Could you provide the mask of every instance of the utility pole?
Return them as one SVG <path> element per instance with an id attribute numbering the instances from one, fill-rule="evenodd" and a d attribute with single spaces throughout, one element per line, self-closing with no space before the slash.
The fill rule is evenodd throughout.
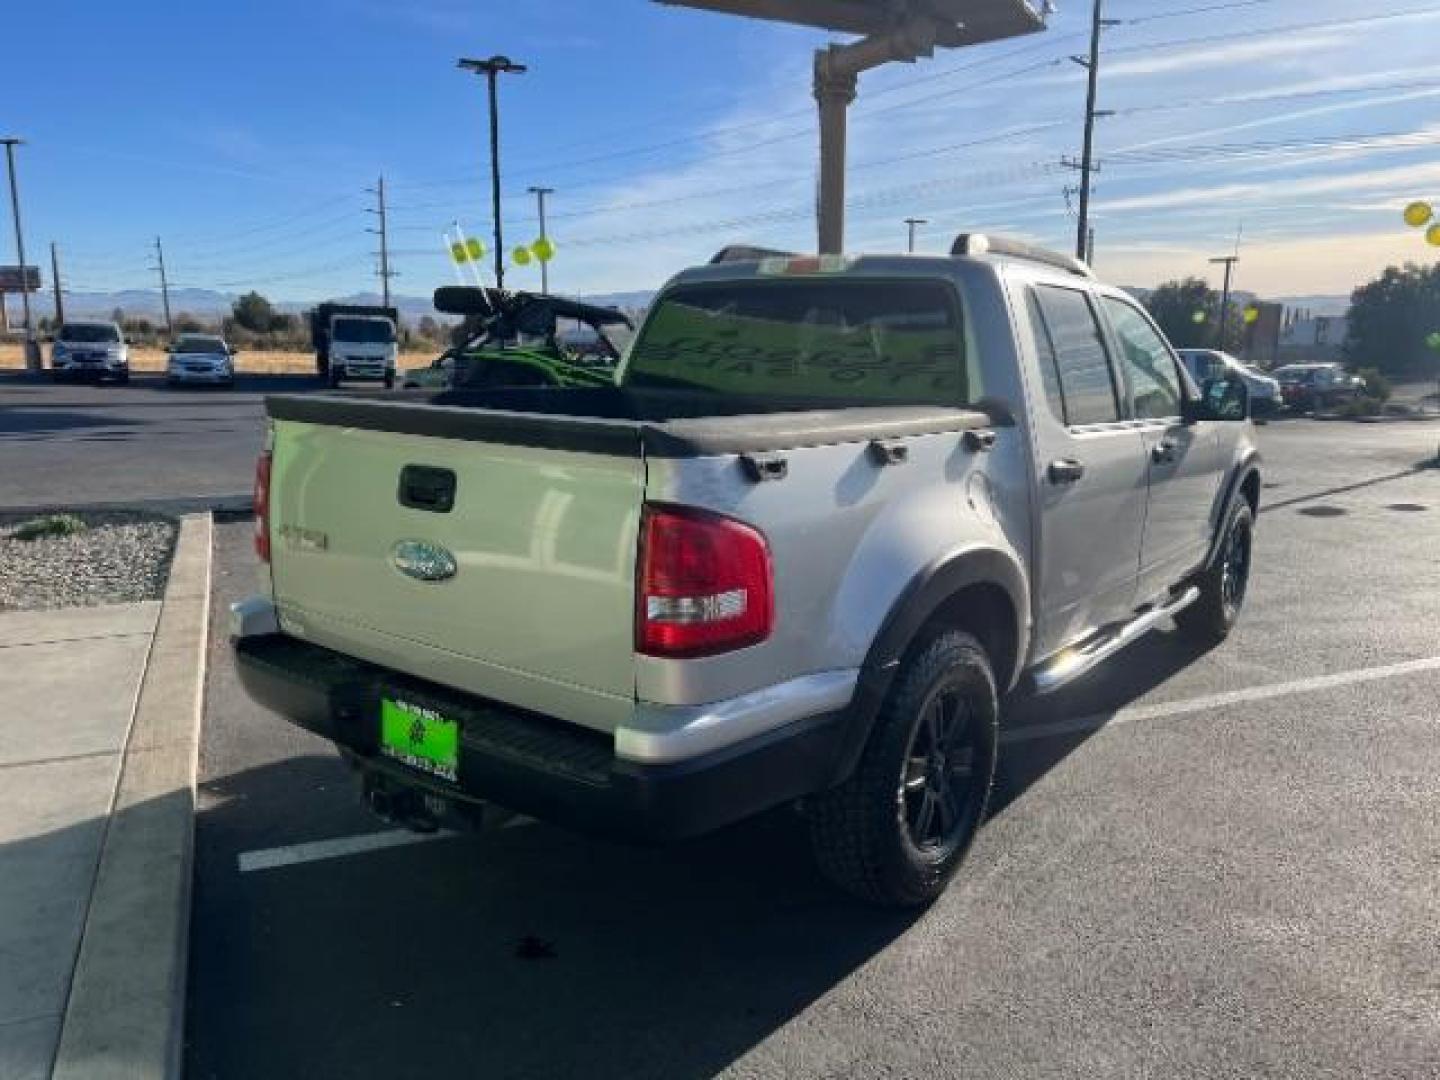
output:
<path id="1" fill-rule="evenodd" d="M 369 211 L 378 215 L 379 230 L 372 229 L 367 231 L 378 234 L 380 241 L 380 263 L 379 276 L 382 281 L 383 305 L 388 308 L 390 304 L 390 279 L 395 273 L 390 269 L 388 253 L 388 235 L 387 212 L 383 174 L 378 177 L 377 188 L 367 190 L 377 195 L 378 209 Z"/>
<path id="2" fill-rule="evenodd" d="M 911 218 L 903 219 L 908 229 L 908 236 L 907 249 L 908 253 L 915 253 L 915 248 L 916 232 L 917 226 L 928 224 L 928 219 Z"/>
<path id="3" fill-rule="evenodd" d="M 25 336 L 26 368 L 33 371 L 40 369 L 40 354 L 35 342 L 29 297 L 29 285 L 24 247 L 14 154 L 15 145 L 23 145 L 23 140 L 16 137 L 2 137 L 0 141 L 5 147 L 15 235 L 21 282 L 21 293 Z"/>
<path id="4" fill-rule="evenodd" d="M 62 281 L 58 261 L 58 251 L 56 243 L 52 241 L 50 245 L 50 250 L 52 262 L 52 283 L 54 294 L 55 318 L 57 328 L 64 323 L 64 313 L 62 289 Z"/>
<path id="5" fill-rule="evenodd" d="M 459 59 L 457 66 L 462 69 L 486 75 L 488 83 L 492 200 L 494 251 L 494 266 L 497 289 L 503 289 L 504 256 L 501 214 L 499 146 L 499 121 L 497 95 L 497 80 L 500 73 L 524 73 L 527 69 L 525 65 L 517 64 L 502 55 L 495 55 L 486 60 Z"/>
<path id="6" fill-rule="evenodd" d="M 1087 69 L 1088 83 L 1082 157 L 1078 165 L 1081 175 L 1076 250 L 1077 259 L 1087 260 L 1087 255 L 1093 255 L 1089 250 L 1089 217 L 1091 193 L 1091 180 L 1094 169 L 1094 127 L 1096 118 L 1114 114 L 1096 110 L 1102 29 L 1118 24 L 1116 20 L 1105 20 L 1102 16 L 1103 0 L 1094 0 L 1089 58 L 1075 56 L 1070 59 Z"/>
<path id="7" fill-rule="evenodd" d="M 169 298 L 168 285 L 161 238 L 157 236 L 155 240 L 155 247 L 157 258 L 157 269 L 160 277 L 163 307 L 167 330 L 167 337 L 173 339 L 174 335 Z"/>
<path id="8" fill-rule="evenodd" d="M 527 190 L 536 196 L 539 222 L 539 231 L 541 239 L 547 237 L 545 210 L 545 200 L 548 194 L 553 194 L 555 189 L 541 186 L 531 186 Z M 548 295 L 548 260 L 540 260 L 542 287 L 542 294 Z"/>
<path id="9" fill-rule="evenodd" d="M 1219 339 L 1216 346 L 1223 351 L 1226 343 L 1226 332 L 1228 328 L 1228 311 L 1232 282 L 1233 268 L 1240 260 L 1239 254 L 1229 256 L 1212 258 L 1208 261 L 1213 264 L 1224 264 L 1225 268 L 1219 326 Z"/>

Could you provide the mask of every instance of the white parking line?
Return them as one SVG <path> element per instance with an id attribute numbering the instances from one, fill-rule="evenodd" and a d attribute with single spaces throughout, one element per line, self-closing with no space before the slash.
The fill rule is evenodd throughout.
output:
<path id="1" fill-rule="evenodd" d="M 1115 725 L 1165 718 L 1292 695 L 1308 693 L 1418 673 L 1440 671 L 1440 657 L 1432 657 L 1372 668 L 1366 668 L 1204 696 L 1181 701 L 1123 708 L 1112 714 L 1100 714 L 1015 729 L 1001 733 L 1002 743 L 1020 743 L 1061 735 L 1081 733 Z"/>
<path id="2" fill-rule="evenodd" d="M 239 872 L 247 872 L 265 870 L 443 839 L 455 836 L 453 832 L 416 833 L 405 829 L 393 829 L 370 834 L 310 842 L 240 853 L 237 859 Z"/>
<path id="3" fill-rule="evenodd" d="M 241 873 L 273 869 L 328 859 L 451 838 L 460 834 L 450 830 L 440 830 L 433 833 L 420 833 L 405 829 L 393 829 L 367 834 L 310 842 L 240 853 L 237 857 L 238 868 Z M 508 829 L 535 823 L 533 818 L 516 815 L 497 828 Z"/>

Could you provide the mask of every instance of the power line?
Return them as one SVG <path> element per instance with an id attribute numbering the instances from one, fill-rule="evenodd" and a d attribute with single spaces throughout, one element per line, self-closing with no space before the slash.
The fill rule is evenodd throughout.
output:
<path id="1" fill-rule="evenodd" d="M 1283 0 L 1227 0 L 1229 1 L 1182 9 L 1155 13 L 1147 15 L 1123 19 L 1124 25 L 1140 25 L 1152 22 L 1220 11 L 1269 5 Z"/>

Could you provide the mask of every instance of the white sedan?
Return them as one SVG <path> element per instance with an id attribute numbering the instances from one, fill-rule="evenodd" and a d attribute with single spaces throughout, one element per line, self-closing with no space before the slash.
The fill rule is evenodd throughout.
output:
<path id="1" fill-rule="evenodd" d="M 212 335 L 184 334 L 168 347 L 166 378 L 168 384 L 199 383 L 234 386 L 234 352 L 221 337 Z"/>

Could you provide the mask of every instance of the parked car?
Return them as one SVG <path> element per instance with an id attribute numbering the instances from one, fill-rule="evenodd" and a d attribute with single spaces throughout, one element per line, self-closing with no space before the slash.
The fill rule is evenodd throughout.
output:
<path id="1" fill-rule="evenodd" d="M 558 386 L 587 386 L 612 384 L 621 353 L 607 331 L 631 330 L 630 318 L 618 310 L 548 295 L 473 288 L 450 288 L 437 291 L 436 302 L 445 313 L 465 315 L 466 342 L 446 350 L 430 365 L 405 371 L 402 386 L 408 388 Z M 571 320 L 583 328 L 583 336 L 561 334 L 557 326 L 560 319 Z"/>
<path id="2" fill-rule="evenodd" d="M 1084 674 L 1172 617 L 1189 636 L 1214 643 L 1234 627 L 1246 596 L 1260 479 L 1245 381 L 1228 372 L 1196 389 L 1143 307 L 1072 259 L 996 238 L 964 235 L 949 256 L 775 256 L 718 262 L 679 274 L 659 294 L 612 386 L 448 391 L 393 401 L 320 394 L 269 397 L 269 431 L 255 480 L 256 545 L 268 590 L 232 608 L 231 633 L 240 677 L 252 698 L 339 744 L 377 813 L 417 829 L 484 820 L 499 807 L 588 830 L 654 837 L 690 836 L 798 800 L 819 865 L 837 884 L 873 902 L 908 906 L 933 901 L 960 864 L 986 811 L 996 767 L 1000 696 L 1022 683 L 1046 694 Z"/>
<path id="3" fill-rule="evenodd" d="M 1278 411 L 1282 404 L 1279 382 L 1225 352 L 1206 349 L 1180 349 L 1177 355 L 1198 384 L 1231 373 L 1244 380 L 1249 390 L 1252 414 L 1256 416 L 1268 415 Z"/>
<path id="4" fill-rule="evenodd" d="M 1272 373 L 1280 385 L 1283 402 L 1287 408 L 1304 412 L 1318 412 L 1362 397 L 1366 389 L 1365 380 L 1347 372 L 1340 363 L 1290 364 L 1277 369 Z"/>
<path id="5" fill-rule="evenodd" d="M 98 381 L 107 378 L 121 384 L 129 383 L 129 367 L 128 344 L 118 323 L 111 321 L 76 321 L 64 322 L 54 337 L 51 352 L 51 375 L 54 380 L 88 378 Z"/>
<path id="6" fill-rule="evenodd" d="M 189 383 L 199 383 L 234 387 L 234 350 L 218 335 L 182 334 L 167 350 L 166 382 L 171 386 Z"/>

